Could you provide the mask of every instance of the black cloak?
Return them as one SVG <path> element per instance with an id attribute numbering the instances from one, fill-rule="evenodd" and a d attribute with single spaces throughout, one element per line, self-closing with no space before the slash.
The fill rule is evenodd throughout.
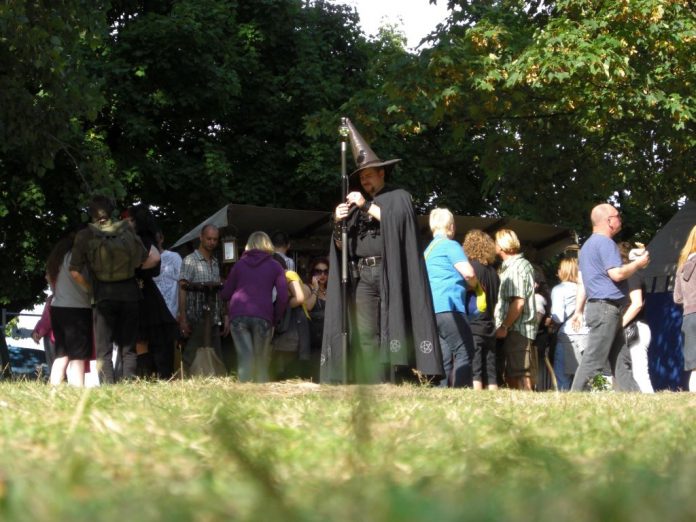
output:
<path id="1" fill-rule="evenodd" d="M 382 283 L 381 294 L 380 362 L 394 366 L 409 366 L 428 376 L 443 376 L 444 372 L 429 283 L 424 260 L 421 252 L 417 222 L 410 194 L 404 190 L 385 187 L 373 200 L 381 210 L 380 232 L 383 256 L 381 266 Z M 342 318 L 340 253 L 332 238 L 330 250 L 330 270 L 328 282 L 321 359 L 321 383 L 342 383 L 343 369 L 341 322 Z M 355 304 L 350 288 L 349 293 L 349 307 Z M 353 359 L 350 353 L 355 345 L 349 341 L 349 362 Z M 349 260 L 354 258 L 353 252 L 349 252 Z M 351 214 L 347 222 L 352 223 Z M 349 368 L 348 375 L 353 374 Z"/>

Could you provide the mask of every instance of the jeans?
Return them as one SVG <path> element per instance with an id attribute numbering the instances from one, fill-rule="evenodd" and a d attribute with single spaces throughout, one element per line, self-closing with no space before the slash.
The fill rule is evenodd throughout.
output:
<path id="1" fill-rule="evenodd" d="M 135 348 L 138 330 L 139 314 L 138 302 L 104 300 L 97 303 L 94 309 L 94 321 L 95 347 L 99 379 L 101 384 L 111 384 L 116 381 L 112 359 L 114 342 L 117 346 L 118 356 L 122 363 L 124 379 L 134 378 L 136 372 L 137 358 Z"/>
<path id="2" fill-rule="evenodd" d="M 465 315 L 459 312 L 444 312 L 435 314 L 437 327 L 442 353 L 445 378 L 440 381 L 440 387 L 471 387 L 473 383 L 472 363 L 474 351 L 474 342 L 471 330 Z"/>
<path id="3" fill-rule="evenodd" d="M 242 316 L 232 318 L 231 327 L 231 333 L 237 355 L 238 369 L 238 378 L 240 382 L 268 382 L 271 353 L 272 325 L 266 320 L 260 317 Z"/>
<path id="4" fill-rule="evenodd" d="M 571 391 L 580 391 L 589 389 L 589 381 L 597 375 L 601 374 L 608 358 L 614 377 L 616 391 L 640 391 L 632 375 L 630 357 L 626 344 L 622 326 L 622 309 L 609 303 L 601 302 L 588 302 L 586 306 L 585 318 L 589 331 L 586 348 L 572 384 Z"/>
<path id="5" fill-rule="evenodd" d="M 360 278 L 355 289 L 356 319 L 360 350 L 357 359 L 356 377 L 358 381 L 370 384 L 383 382 L 386 380 L 385 365 L 380 362 L 381 298 L 381 266 L 378 264 L 374 266 L 363 266 L 360 270 Z"/>
<path id="6" fill-rule="evenodd" d="M 557 341 L 554 358 L 554 363 L 553 367 L 556 378 L 559 391 L 566 391 L 570 390 L 575 372 L 577 371 L 578 363 L 585 348 L 586 335 L 569 335 L 561 330 L 557 335 Z"/>

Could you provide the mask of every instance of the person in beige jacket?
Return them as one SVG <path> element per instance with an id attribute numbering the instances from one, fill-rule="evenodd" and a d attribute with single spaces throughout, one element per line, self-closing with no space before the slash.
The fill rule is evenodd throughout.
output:
<path id="1" fill-rule="evenodd" d="M 686 371 L 691 372 L 689 382 L 689 390 L 696 393 L 696 272 L 696 226 L 694 226 L 689 234 L 686 243 L 681 251 L 678 262 L 673 295 L 674 302 L 683 306 L 683 315 L 682 331 L 684 335 L 683 345 L 684 367 Z"/>

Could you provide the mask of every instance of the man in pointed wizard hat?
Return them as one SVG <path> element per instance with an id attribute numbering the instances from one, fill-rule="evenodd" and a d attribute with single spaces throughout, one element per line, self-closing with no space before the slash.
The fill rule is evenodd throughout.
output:
<path id="1" fill-rule="evenodd" d="M 343 304 L 341 299 L 339 249 L 348 248 L 348 257 L 351 268 L 349 305 L 351 309 L 350 320 L 349 377 L 353 380 L 366 383 L 395 382 L 414 378 L 413 368 L 425 376 L 436 377 L 444 374 L 428 279 L 420 245 L 417 222 L 410 193 L 387 185 L 385 179 L 399 159 L 382 161 L 372 150 L 350 121 L 346 119 L 356 169 L 350 174 L 351 178 L 358 177 L 362 190 L 350 192 L 345 200 L 336 207 L 334 215 L 335 226 L 330 255 L 330 267 L 321 358 L 321 381 L 337 383 L 342 380 L 344 362 L 341 347 L 341 323 Z M 341 244 L 340 226 L 345 219 L 348 227 L 348 245 Z"/>

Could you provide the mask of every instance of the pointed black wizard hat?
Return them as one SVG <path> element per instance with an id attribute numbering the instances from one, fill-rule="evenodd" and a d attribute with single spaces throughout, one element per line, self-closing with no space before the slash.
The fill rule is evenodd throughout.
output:
<path id="1" fill-rule="evenodd" d="M 383 161 L 377 156 L 357 130 L 349 119 L 345 117 L 345 123 L 349 130 L 349 135 L 352 152 L 357 168 L 349 175 L 351 176 L 367 168 L 387 167 L 384 172 L 389 173 L 395 164 L 402 159 L 395 159 Z"/>

